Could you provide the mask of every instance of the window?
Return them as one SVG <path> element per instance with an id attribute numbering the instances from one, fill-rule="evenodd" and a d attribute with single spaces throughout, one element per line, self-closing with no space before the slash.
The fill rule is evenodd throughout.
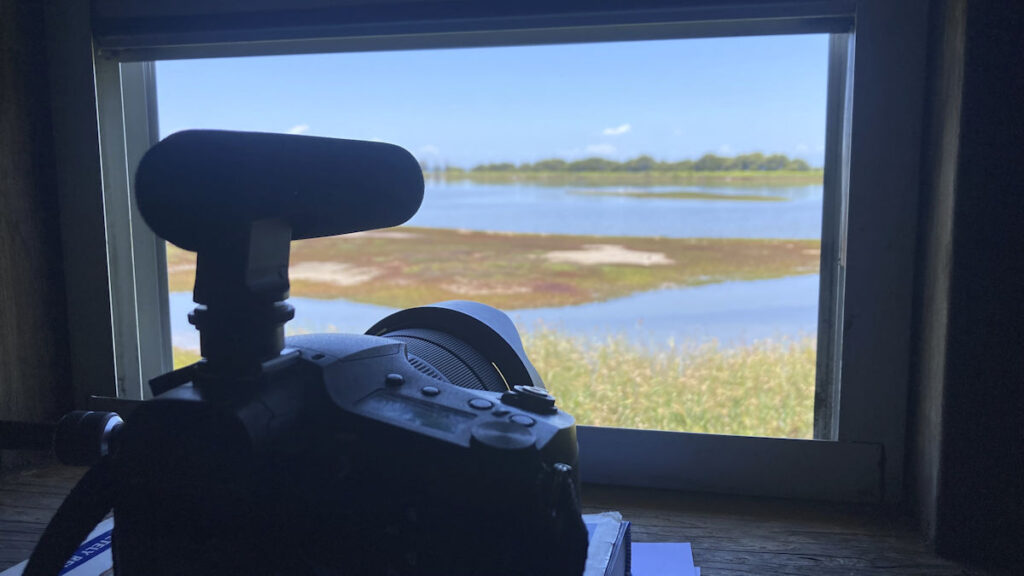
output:
<path id="1" fill-rule="evenodd" d="M 548 386 L 581 424 L 710 433 L 806 438 L 813 436 L 816 345 L 829 37 L 816 35 L 669 40 L 167 61 L 156 63 L 159 120 L 163 137 L 185 127 L 285 132 L 384 141 L 403 145 L 419 158 L 426 180 L 425 204 L 406 227 L 347 237 L 298 242 L 293 246 L 290 276 L 297 316 L 288 326 L 291 332 L 361 332 L 394 309 L 456 299 L 478 300 L 507 311 L 520 327 L 527 350 Z M 197 359 L 198 333 L 185 319 L 193 305 L 194 255 L 169 246 L 168 253 L 172 337 L 177 365 Z"/>
<path id="2" fill-rule="evenodd" d="M 767 4 L 757 8 L 707 8 L 694 5 L 656 10 L 589 13 L 568 5 L 531 13 L 532 8 L 466 3 L 456 19 L 446 12 L 421 14 L 410 4 L 407 11 L 385 12 L 359 5 L 319 15 L 346 25 L 312 27 L 317 8 L 281 13 L 296 25 L 270 28 L 260 16 L 241 17 L 242 29 L 217 28 L 225 21 L 201 12 L 194 22 L 130 4 L 100 2 L 94 12 L 95 72 L 110 281 L 113 338 L 117 353 L 117 389 L 98 379 L 92 392 L 141 397 L 144 378 L 169 367 L 170 338 L 161 247 L 131 210 L 128 175 L 144 149 L 157 135 L 152 61 L 173 58 L 579 42 L 792 33 L 830 33 L 824 164 L 821 251 L 814 441 L 584 427 L 580 431 L 584 478 L 599 482 L 848 500 L 875 500 L 897 491 L 902 473 L 903 429 L 912 270 L 915 201 L 919 105 L 915 99 L 922 80 L 923 17 L 906 3 L 819 2 Z M 600 126 L 615 132 L 630 120 Z M 95 167 L 68 168 L 95 177 Z M 619 192 L 606 199 L 638 201 Z M 902 22 L 899 35 L 883 23 Z M 682 160 L 667 154 L 657 160 Z M 77 102 L 69 92 L 60 97 Z"/>

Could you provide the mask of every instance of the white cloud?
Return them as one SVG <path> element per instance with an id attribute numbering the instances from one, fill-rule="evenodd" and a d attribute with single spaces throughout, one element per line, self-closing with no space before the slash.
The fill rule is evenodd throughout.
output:
<path id="1" fill-rule="evenodd" d="M 307 124 L 299 124 L 292 127 L 287 130 L 287 134 L 297 135 L 306 133 L 311 127 Z"/>
<path id="2" fill-rule="evenodd" d="M 716 152 L 720 155 L 732 155 L 733 151 L 732 147 L 728 144 L 721 144 Z"/>
<path id="3" fill-rule="evenodd" d="M 585 147 L 585 151 L 587 154 L 610 155 L 615 153 L 617 149 L 614 145 L 608 144 L 593 144 Z"/>
<path id="4" fill-rule="evenodd" d="M 421 147 L 417 150 L 420 155 L 429 156 L 437 156 L 441 153 L 440 149 L 435 145 L 429 144 Z"/>
<path id="5" fill-rule="evenodd" d="M 805 153 L 809 151 L 809 147 L 805 144 L 801 143 L 801 144 L 796 145 L 795 150 L 796 153 Z"/>
<path id="6" fill-rule="evenodd" d="M 605 129 L 601 132 L 605 135 L 612 136 L 616 136 L 624 134 L 631 130 L 631 124 L 625 123 L 619 126 Z"/>

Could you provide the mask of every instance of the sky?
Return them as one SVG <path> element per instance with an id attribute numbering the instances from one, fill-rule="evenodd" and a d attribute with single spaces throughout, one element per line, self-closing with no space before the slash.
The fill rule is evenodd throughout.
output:
<path id="1" fill-rule="evenodd" d="M 828 35 L 803 35 L 646 41 L 516 47 L 447 49 L 169 61 L 157 62 L 157 92 L 161 136 L 191 127 L 289 133 L 391 142 L 403 146 L 428 165 L 469 167 L 491 162 L 530 162 L 555 157 L 569 160 L 593 156 L 623 160 L 646 154 L 667 161 L 694 159 L 707 152 L 730 156 L 747 152 L 782 153 L 821 167 L 824 152 Z"/>

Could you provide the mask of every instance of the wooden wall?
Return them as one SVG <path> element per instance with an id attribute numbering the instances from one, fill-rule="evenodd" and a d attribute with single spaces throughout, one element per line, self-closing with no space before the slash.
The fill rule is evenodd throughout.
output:
<path id="1" fill-rule="evenodd" d="M 929 133 L 926 138 L 923 227 L 918 306 L 919 341 L 911 426 L 911 491 L 925 533 L 943 555 L 1024 573 L 1024 359 L 1024 74 L 1021 70 L 1024 41 L 1024 6 L 1018 3 L 945 0 L 937 3 L 932 29 Z"/>
<path id="2" fill-rule="evenodd" d="M 44 29 L 43 2 L 0 0 L 0 419 L 43 422 L 52 421 L 72 406 L 72 400 L 58 203 L 54 167 L 50 99 Z"/>

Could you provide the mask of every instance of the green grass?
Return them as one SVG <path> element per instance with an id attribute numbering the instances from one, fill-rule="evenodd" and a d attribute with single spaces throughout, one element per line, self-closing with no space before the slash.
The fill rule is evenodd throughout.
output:
<path id="1" fill-rule="evenodd" d="M 327 299 L 345 299 L 400 308 L 453 299 L 476 300 L 506 310 L 574 305 L 623 297 L 634 293 L 670 287 L 686 287 L 730 281 L 746 281 L 818 273 L 821 243 L 816 240 L 670 238 L 521 234 L 404 227 L 388 231 L 299 241 L 292 244 L 290 276 L 293 296 Z M 195 255 L 170 246 L 167 251 L 170 291 L 191 291 L 194 281 Z M 641 258 L 637 261 L 579 262 L 571 256 L 610 247 Z M 322 270 L 326 267 L 330 273 L 310 273 L 311 268 Z M 654 258 L 645 265 L 643 258 Z"/>
<path id="2" fill-rule="evenodd" d="M 623 197 L 645 199 L 685 199 L 731 201 L 774 202 L 783 202 L 788 199 L 780 196 L 748 194 L 721 194 L 717 193 L 687 190 L 678 190 L 662 192 L 656 192 L 636 190 L 607 190 L 585 189 L 570 189 L 568 194 L 591 196 Z"/>
<path id="3" fill-rule="evenodd" d="M 597 343 L 549 329 L 542 329 L 524 334 L 524 342 L 529 356 L 548 388 L 558 399 L 560 406 L 575 417 L 580 424 L 603 426 L 773 437 L 811 438 L 813 433 L 813 406 L 816 353 L 814 338 L 764 340 L 745 347 L 724 348 L 713 343 L 701 345 L 681 344 L 662 351 L 652 351 L 629 343 L 625 337 L 611 338 Z"/>
<path id="4" fill-rule="evenodd" d="M 201 357 L 198 351 L 186 348 L 174 347 L 173 350 L 173 363 L 174 369 L 178 369 L 199 361 Z"/>
<path id="5" fill-rule="evenodd" d="M 541 328 L 523 334 L 527 352 L 549 390 L 557 397 L 561 408 L 575 417 L 580 424 L 591 425 L 756 436 L 811 438 L 813 433 L 813 409 L 815 366 L 815 343 L 813 338 L 763 340 L 744 347 L 724 348 L 713 343 L 701 345 L 671 345 L 663 351 L 653 351 L 629 343 L 624 336 L 597 342 L 578 336 L 570 336 L 549 328 Z M 175 368 L 199 360 L 196 352 L 175 348 L 174 352 Z"/>
<path id="6" fill-rule="evenodd" d="M 518 182 L 554 186 L 604 186 L 627 185 L 640 186 L 663 185 L 697 185 L 743 187 L 820 185 L 823 180 L 823 172 L 820 168 L 804 171 L 789 171 L 785 170 L 771 171 L 658 171 L 636 172 L 579 172 L 557 171 L 449 171 L 440 177 L 448 181 L 467 181 L 492 184 L 514 183 Z M 435 175 L 425 174 L 428 179 Z"/>

